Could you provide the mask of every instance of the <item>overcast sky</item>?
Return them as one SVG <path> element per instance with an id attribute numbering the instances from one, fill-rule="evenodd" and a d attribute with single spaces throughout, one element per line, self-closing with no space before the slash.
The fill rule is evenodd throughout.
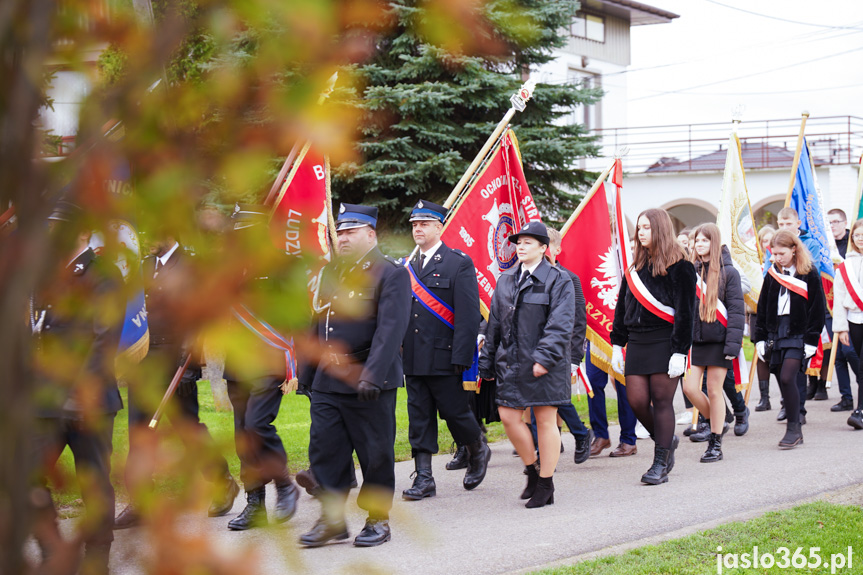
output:
<path id="1" fill-rule="evenodd" d="M 633 126 L 730 121 L 732 107 L 742 103 L 745 107 L 743 121 L 799 117 L 802 110 L 807 109 L 813 117 L 840 115 L 863 116 L 863 0 L 821 0 L 817 2 L 798 0 L 644 0 L 648 4 L 677 13 L 681 17 L 668 24 L 632 27 L 632 63 L 627 74 L 629 106 L 627 124 Z M 614 85 L 615 77 L 608 77 L 605 84 Z M 607 127 L 619 127 L 611 121 Z M 734 8 L 760 14 L 745 13 Z"/>

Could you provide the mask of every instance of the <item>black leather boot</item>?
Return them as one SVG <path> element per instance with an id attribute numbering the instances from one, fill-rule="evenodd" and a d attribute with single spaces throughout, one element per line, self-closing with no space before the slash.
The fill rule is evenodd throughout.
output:
<path id="1" fill-rule="evenodd" d="M 826 385 L 827 385 L 826 379 L 825 381 L 820 379 L 816 381 L 815 389 L 815 393 L 813 399 L 817 401 L 821 401 L 826 400 L 829 398 Z"/>
<path id="2" fill-rule="evenodd" d="M 491 451 L 487 444 L 480 439 L 473 443 L 466 446 L 468 457 L 468 467 L 463 480 L 463 485 L 466 490 L 472 490 L 481 484 L 486 474 L 488 465 L 491 455 Z"/>
<path id="3" fill-rule="evenodd" d="M 683 436 L 689 437 L 693 434 L 701 430 L 703 425 L 704 419 L 703 415 L 699 412 L 695 430 L 691 425 L 687 425 L 685 430 L 683 432 Z"/>
<path id="4" fill-rule="evenodd" d="M 311 530 L 301 535 L 299 541 L 303 545 L 307 547 L 319 547 L 332 540 L 343 540 L 349 538 L 349 533 L 344 520 L 332 522 L 322 517 L 314 524 Z"/>
<path id="5" fill-rule="evenodd" d="M 670 450 L 659 446 L 655 444 L 654 453 L 654 460 L 652 465 L 648 471 L 642 476 L 641 481 L 646 484 L 655 485 L 661 484 L 668 481 L 668 475 L 667 464 Z"/>
<path id="6" fill-rule="evenodd" d="M 432 468 L 431 464 L 432 456 L 430 453 L 418 452 L 415 457 L 415 477 L 411 488 L 404 490 L 402 495 L 404 500 L 420 500 L 426 497 L 432 497 L 436 495 L 436 487 L 432 473 Z"/>
<path id="7" fill-rule="evenodd" d="M 848 425 L 852 427 L 857 430 L 863 429 L 863 412 L 858 409 L 852 412 L 847 421 Z"/>
<path id="8" fill-rule="evenodd" d="M 553 477 L 538 477 L 536 488 L 532 496 L 525 506 L 527 508 L 538 508 L 546 505 L 550 505 L 554 503 L 554 490 Z"/>
<path id="9" fill-rule="evenodd" d="M 239 515 L 228 523 L 228 528 L 231 530 L 241 531 L 256 527 L 266 526 L 268 522 L 267 513 L 265 505 L 265 488 L 262 486 L 258 488 L 247 492 L 246 491 L 247 505 Z"/>
<path id="10" fill-rule="evenodd" d="M 274 520 L 278 523 L 282 523 L 288 521 L 296 513 L 299 490 L 294 482 L 287 476 L 285 480 L 282 480 L 276 483 L 276 504 L 273 516 Z"/>
<path id="11" fill-rule="evenodd" d="M 761 396 L 760 400 L 755 409 L 755 411 L 759 412 L 764 411 L 768 411 L 772 409 L 770 402 L 769 393 L 769 380 L 764 381 L 759 381 L 759 388 Z"/>
<path id="12" fill-rule="evenodd" d="M 523 500 L 530 499 L 533 495 L 535 491 L 539 477 L 539 463 L 538 461 L 525 467 L 525 472 L 527 476 L 527 484 L 520 497 Z"/>
<path id="13" fill-rule="evenodd" d="M 818 387 L 818 381 L 816 376 L 809 375 L 808 379 L 806 391 L 806 400 L 813 400 L 817 391 Z"/>
<path id="14" fill-rule="evenodd" d="M 455 454 L 452 460 L 445 465 L 446 470 L 458 470 L 467 468 L 468 464 L 468 456 L 466 446 L 458 446 Z"/>
<path id="15" fill-rule="evenodd" d="M 676 450 L 679 445 L 679 440 L 678 436 L 674 435 L 672 439 L 672 443 L 669 452 L 667 460 L 667 468 L 666 473 L 670 474 L 675 464 L 675 456 Z"/>
<path id="16" fill-rule="evenodd" d="M 700 459 L 700 462 L 705 463 L 716 462 L 723 459 L 723 455 L 721 450 L 722 440 L 722 434 L 711 433 L 707 449 Z"/>
<path id="17" fill-rule="evenodd" d="M 710 419 L 705 419 L 699 426 L 698 430 L 692 433 L 689 437 L 690 441 L 695 442 L 703 442 L 708 441 L 711 432 L 710 429 Z"/>
<path id="18" fill-rule="evenodd" d="M 742 436 L 746 434 L 749 428 L 749 419 L 750 411 L 748 407 L 746 407 L 743 413 L 734 413 L 735 417 L 734 434 L 737 436 Z"/>
<path id="19" fill-rule="evenodd" d="M 798 422 L 789 422 L 787 424 L 786 433 L 779 443 L 779 448 L 785 450 L 792 449 L 803 443 L 803 438 L 801 430 L 801 424 Z"/>

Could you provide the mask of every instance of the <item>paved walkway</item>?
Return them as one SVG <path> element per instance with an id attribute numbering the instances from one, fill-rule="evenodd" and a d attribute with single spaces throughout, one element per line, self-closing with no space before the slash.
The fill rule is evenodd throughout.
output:
<path id="1" fill-rule="evenodd" d="M 831 413 L 828 408 L 836 402 L 835 386 L 829 401 L 807 402 L 809 423 L 804 428 L 805 445 L 792 451 L 780 451 L 776 446 L 785 428 L 775 421 L 779 397 L 774 385 L 774 410 L 752 414 L 750 432 L 742 438 L 727 434 L 724 445 L 725 461 L 702 465 L 698 460 L 706 445 L 683 440 L 677 453 L 677 464 L 667 485 L 645 487 L 639 480 L 652 461 L 652 441 L 638 440 L 639 455 L 616 460 L 605 455 L 577 466 L 572 461 L 574 447 L 571 435 L 564 438 L 565 448 L 555 478 L 555 505 L 529 511 L 518 497 L 524 485 L 521 462 L 512 457 L 509 442 L 495 443 L 487 480 L 472 493 L 461 488 L 462 471 L 449 472 L 443 469 L 449 455 L 435 456 L 433 464 L 438 496 L 418 502 L 405 502 L 397 498 L 392 514 L 393 541 L 376 548 L 359 549 L 346 542 L 315 549 L 298 549 L 297 536 L 312 526 L 319 514 L 319 504 L 303 493 L 297 515 L 285 526 L 236 533 L 227 531 L 225 524 L 243 508 L 241 497 L 227 518 L 185 518 L 179 531 L 183 536 L 208 535 L 217 551 L 232 559 L 251 549 L 256 564 L 242 573 L 283 574 L 287 573 L 486 574 L 527 571 L 555 563 L 570 563 L 579 558 L 676 537 L 731 520 L 745 518 L 863 482 L 863 432 L 855 432 L 844 423 L 849 412 Z M 120 575 L 141 573 L 148 553 L 148 533 L 143 528 L 118 532 L 112 559 L 113 573 Z M 412 461 L 396 464 L 397 495 L 411 484 Z M 365 521 L 352 496 L 349 502 L 349 529 L 354 536 Z M 612 427 L 612 441 L 616 444 L 616 428 Z M 275 493 L 269 491 L 270 507 Z"/>

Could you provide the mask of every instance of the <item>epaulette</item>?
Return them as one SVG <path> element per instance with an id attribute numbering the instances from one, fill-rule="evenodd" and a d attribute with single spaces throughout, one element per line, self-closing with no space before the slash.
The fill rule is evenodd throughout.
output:
<path id="1" fill-rule="evenodd" d="M 451 248 L 451 252 L 452 252 L 462 257 L 469 257 L 464 252 L 460 250 L 455 248 Z"/>
<path id="2" fill-rule="evenodd" d="M 383 256 L 386 261 L 397 267 L 400 267 L 404 265 L 403 263 L 400 264 L 397 260 L 385 254 Z"/>

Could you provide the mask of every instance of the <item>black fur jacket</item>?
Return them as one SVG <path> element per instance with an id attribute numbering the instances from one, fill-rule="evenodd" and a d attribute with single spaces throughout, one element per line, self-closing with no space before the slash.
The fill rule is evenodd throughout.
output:
<path id="1" fill-rule="evenodd" d="M 696 274 L 693 264 L 683 259 L 669 266 L 666 276 L 654 276 L 649 265 L 636 272 L 650 293 L 662 303 L 675 309 L 675 313 L 671 343 L 672 353 L 687 354 L 692 344 L 693 320 L 696 304 Z M 645 309 L 632 293 L 625 278 L 619 292 L 610 341 L 615 345 L 625 346 L 629 339 L 629 333 L 649 331 L 668 326 L 668 322 Z"/>
<path id="2" fill-rule="evenodd" d="M 821 332 L 825 322 L 826 305 L 819 271 L 814 266 L 806 276 L 796 272 L 794 277 L 806 282 L 808 290 L 807 299 L 794 292 L 790 292 L 790 335 L 804 335 L 804 344 L 816 346 L 820 338 Z M 781 286 L 771 275 L 766 274 L 758 302 L 755 330 L 752 338 L 753 342 L 765 341 L 770 337 L 774 337 L 778 329 L 778 299 Z"/>

